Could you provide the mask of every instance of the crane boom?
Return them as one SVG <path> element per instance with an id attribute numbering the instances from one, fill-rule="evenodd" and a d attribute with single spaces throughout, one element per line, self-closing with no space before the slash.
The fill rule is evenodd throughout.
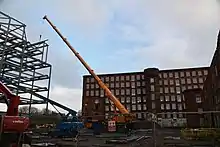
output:
<path id="1" fill-rule="evenodd" d="M 109 89 L 95 73 L 90 67 L 84 60 L 80 55 L 71 45 L 67 40 L 53 24 L 47 17 L 46 15 L 42 18 L 44 19 L 49 23 L 52 28 L 53 28 L 66 44 L 71 50 L 74 54 L 84 66 L 97 82 L 100 87 L 104 90 L 106 95 L 114 104 L 119 110 L 122 114 L 129 114 L 129 112 L 120 102 L 112 93 Z"/>

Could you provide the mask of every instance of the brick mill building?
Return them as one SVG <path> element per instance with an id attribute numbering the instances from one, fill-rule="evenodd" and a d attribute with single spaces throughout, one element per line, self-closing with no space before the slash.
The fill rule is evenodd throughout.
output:
<path id="1" fill-rule="evenodd" d="M 220 67 L 217 61 L 220 61 L 219 41 L 218 46 L 214 56 L 210 67 L 204 67 L 190 68 L 176 69 L 162 70 L 155 68 L 148 68 L 141 72 L 106 74 L 99 75 L 103 82 L 109 87 L 112 92 L 131 113 L 135 113 L 138 120 L 142 120 L 147 119 L 147 112 L 159 113 L 158 118 L 159 122 L 164 126 L 174 126 L 174 121 L 176 126 L 184 126 L 187 124 L 193 127 L 206 123 L 210 124 L 211 120 L 216 123 L 219 121 L 220 117 L 216 115 L 213 117 L 210 115 L 200 115 L 196 118 L 195 116 L 177 112 L 196 112 L 220 109 L 218 94 L 219 78 L 216 72 L 220 70 Z M 100 120 L 107 119 L 110 114 L 114 113 L 114 109 L 111 105 L 109 101 L 105 96 L 104 91 L 100 89 L 93 77 L 89 75 L 85 75 L 83 78 L 83 88 L 82 111 L 83 116 L 92 116 Z M 198 119 L 198 124 L 194 124 L 193 118 Z"/>

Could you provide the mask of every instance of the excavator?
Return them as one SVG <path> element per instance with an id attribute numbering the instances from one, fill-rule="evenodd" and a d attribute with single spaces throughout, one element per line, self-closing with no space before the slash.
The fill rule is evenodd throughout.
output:
<path id="1" fill-rule="evenodd" d="M 1 82 L 0 83 L 0 92 L 1 94 L 0 99 L 5 101 L 5 104 L 6 102 L 8 108 L 7 109 L 6 115 L 4 115 L 0 116 L 0 146 L 3 147 L 21 147 L 23 143 L 24 144 L 30 144 L 30 138 L 24 134 L 25 130 L 26 132 L 29 126 L 29 118 L 20 116 L 18 114 L 18 107 L 20 103 L 20 97 L 15 95 Z"/>
<path id="2" fill-rule="evenodd" d="M 92 69 L 84 60 L 80 55 L 71 45 L 68 41 L 60 32 L 53 23 L 49 20 L 47 16 L 46 15 L 42 18 L 45 20 L 49 23 L 49 24 L 61 38 L 73 53 L 83 65 L 96 81 L 99 86 L 103 89 L 107 98 L 113 103 L 114 107 L 118 108 L 121 114 L 114 114 L 111 119 L 117 123 L 131 124 L 134 119 L 135 119 L 135 115 L 131 113 L 126 109 L 124 105 L 121 104 L 121 103 L 114 95 L 110 90 L 104 83 L 96 74 Z"/>

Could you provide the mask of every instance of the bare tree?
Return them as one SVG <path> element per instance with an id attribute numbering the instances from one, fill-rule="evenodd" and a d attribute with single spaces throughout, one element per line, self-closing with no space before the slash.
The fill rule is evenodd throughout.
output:
<path id="1" fill-rule="evenodd" d="M 29 112 L 29 106 L 22 106 L 24 107 L 19 107 L 19 113 L 28 114 Z M 31 107 L 30 112 L 32 114 L 39 114 L 40 110 L 39 109 L 35 107 Z"/>

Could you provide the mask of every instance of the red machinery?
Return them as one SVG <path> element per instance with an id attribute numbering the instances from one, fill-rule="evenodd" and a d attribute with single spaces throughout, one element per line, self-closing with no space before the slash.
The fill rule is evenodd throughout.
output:
<path id="1" fill-rule="evenodd" d="M 28 127 L 29 125 L 29 118 L 25 117 L 18 116 L 18 107 L 20 103 L 20 97 L 15 95 L 1 82 L 0 83 L 0 87 L 1 99 L 4 99 L 8 107 L 6 114 L 7 115 L 2 115 L 0 119 L 0 146 L 9 147 L 11 147 L 13 143 L 15 145 L 12 147 L 19 147 L 20 145 L 20 139 L 19 139 Z"/>

